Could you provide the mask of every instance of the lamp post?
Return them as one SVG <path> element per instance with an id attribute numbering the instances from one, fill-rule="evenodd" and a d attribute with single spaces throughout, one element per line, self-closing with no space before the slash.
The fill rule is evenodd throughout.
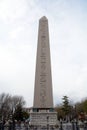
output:
<path id="1" fill-rule="evenodd" d="M 47 130 L 49 130 L 49 116 L 47 116 Z"/>
<path id="2" fill-rule="evenodd" d="M 1 101 L 0 103 L 0 121 L 2 117 L 1 114 Z"/>
<path id="3" fill-rule="evenodd" d="M 10 123 L 10 127 L 14 130 L 15 129 L 15 125 L 14 116 L 14 106 L 13 101 L 10 106 L 11 110 L 11 111 L 10 115 L 11 113 L 10 118 L 11 122 Z"/>

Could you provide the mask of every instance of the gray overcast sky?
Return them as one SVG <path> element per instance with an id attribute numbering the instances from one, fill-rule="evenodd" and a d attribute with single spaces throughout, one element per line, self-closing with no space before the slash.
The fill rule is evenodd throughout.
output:
<path id="1" fill-rule="evenodd" d="M 33 104 L 35 72 L 36 56 L 37 41 L 38 31 L 38 22 L 40 18 L 44 15 L 48 18 L 49 24 L 50 44 L 51 54 L 52 70 L 53 86 L 54 104 L 59 103 L 61 100 L 62 96 L 67 95 L 71 99 L 75 101 L 80 101 L 82 98 L 87 97 L 87 0 L 31 0 L 0 0 L 0 93 L 4 92 L 13 95 L 19 95 L 23 96 L 26 101 L 26 105 L 30 107 Z"/>

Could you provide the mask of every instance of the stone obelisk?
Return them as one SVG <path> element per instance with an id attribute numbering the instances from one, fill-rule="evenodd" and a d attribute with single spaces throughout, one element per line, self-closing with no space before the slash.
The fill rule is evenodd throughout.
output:
<path id="1" fill-rule="evenodd" d="M 34 108 L 53 108 L 53 101 L 52 88 L 52 84 L 51 69 L 50 53 L 49 38 L 48 23 L 48 21 L 46 17 L 44 15 L 39 21 L 39 26 L 38 39 L 37 54 L 36 65 L 35 86 L 34 93 L 35 91 L 34 96 Z"/>
<path id="2" fill-rule="evenodd" d="M 49 126 L 50 128 L 53 127 L 55 128 L 57 121 L 57 114 L 58 113 L 54 112 L 53 105 L 53 99 L 52 88 L 52 84 L 51 67 L 50 50 L 49 40 L 49 36 L 48 21 L 46 17 L 44 16 L 39 20 L 39 24 L 38 41 L 37 49 L 36 66 L 35 81 L 34 98 L 34 102 L 32 112 L 30 114 L 30 124 L 34 127 L 38 127 L 36 128 L 43 127 L 47 127 Z"/>

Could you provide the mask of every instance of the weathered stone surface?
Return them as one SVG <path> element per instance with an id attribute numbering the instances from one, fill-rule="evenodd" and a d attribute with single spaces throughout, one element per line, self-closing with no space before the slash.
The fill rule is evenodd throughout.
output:
<path id="1" fill-rule="evenodd" d="M 34 106 L 32 107 L 37 108 L 53 108 L 53 101 L 52 88 L 52 84 L 51 69 L 50 53 L 49 40 L 49 36 L 48 25 L 48 21 L 46 17 L 44 15 L 39 21 L 39 27 L 38 42 L 37 51 L 36 66 L 35 81 L 34 97 Z"/>
<path id="2" fill-rule="evenodd" d="M 30 125 L 37 126 L 47 126 L 49 123 L 49 126 L 56 126 L 57 124 L 57 113 L 55 112 L 32 112 L 30 117 L 31 123 Z"/>
<path id="3" fill-rule="evenodd" d="M 48 22 L 47 18 L 44 15 L 39 21 L 39 27 L 38 42 L 37 51 L 36 66 L 35 81 L 34 98 L 34 103 L 33 108 L 31 113 L 30 111 L 30 124 L 31 126 L 39 128 L 40 127 L 47 127 L 49 126 L 55 128 L 57 124 L 57 114 L 58 113 L 54 112 L 53 106 L 53 102 L 52 85 L 51 68 L 50 52 L 49 39 Z"/>

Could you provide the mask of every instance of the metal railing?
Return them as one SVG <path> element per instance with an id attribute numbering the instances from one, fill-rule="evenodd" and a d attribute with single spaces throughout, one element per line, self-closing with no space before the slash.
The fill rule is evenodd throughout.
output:
<path id="1" fill-rule="evenodd" d="M 87 123 L 83 122 L 79 122 L 75 121 L 76 122 L 72 121 L 73 122 L 59 122 L 58 126 L 54 128 L 49 126 L 50 127 L 46 126 L 48 127 L 32 127 L 34 126 L 30 127 L 29 124 L 22 124 L 24 123 L 20 124 L 15 124 L 11 123 L 8 125 L 6 125 L 2 123 L 0 123 L 0 130 L 87 130 Z"/>

